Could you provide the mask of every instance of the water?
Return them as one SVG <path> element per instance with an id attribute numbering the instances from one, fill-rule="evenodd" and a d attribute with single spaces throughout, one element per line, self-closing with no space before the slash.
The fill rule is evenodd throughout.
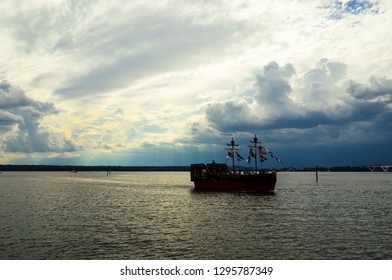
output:
<path id="1" fill-rule="evenodd" d="M 195 192 L 187 172 L 143 172 L 113 173 L 108 176 L 102 172 L 59 173 L 49 172 L 7 172 L 0 175 L 0 259 L 306 259 L 392 259 L 392 173 L 319 173 L 319 183 L 315 182 L 315 173 L 278 173 L 278 181 L 275 195 L 258 195 L 252 194 Z"/>

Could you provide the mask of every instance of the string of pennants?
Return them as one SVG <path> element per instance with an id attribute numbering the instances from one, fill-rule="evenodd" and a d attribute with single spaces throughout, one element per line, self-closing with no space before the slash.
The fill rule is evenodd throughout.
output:
<path id="1" fill-rule="evenodd" d="M 252 158 L 256 158 L 256 152 L 258 151 L 261 163 L 267 160 L 268 160 L 267 155 L 271 155 L 269 156 L 274 159 L 280 163 L 283 164 L 284 162 L 277 157 L 272 152 L 265 148 L 261 146 L 257 147 L 251 147 L 249 153 L 249 154 L 246 160 L 247 163 L 250 163 L 251 159 Z M 238 162 L 240 162 L 245 159 L 239 154 L 238 149 L 225 148 L 229 151 L 228 152 L 227 158 L 233 158 L 235 154 L 237 157 Z"/>

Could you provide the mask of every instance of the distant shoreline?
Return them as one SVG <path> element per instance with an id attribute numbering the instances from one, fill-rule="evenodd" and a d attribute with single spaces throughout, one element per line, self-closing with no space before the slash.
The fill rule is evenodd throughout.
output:
<path id="1" fill-rule="evenodd" d="M 75 172 L 114 171 L 124 172 L 139 171 L 189 171 L 191 167 L 187 166 L 89 166 L 67 165 L 0 165 L 0 172 L 9 171 L 64 171 Z M 321 172 L 365 172 L 370 171 L 368 167 L 364 166 L 339 166 L 335 167 L 311 167 L 297 168 L 293 167 L 273 169 L 279 171 L 299 172 L 316 171 L 316 169 Z"/>
<path id="2" fill-rule="evenodd" d="M 189 171 L 189 166 L 85 166 L 63 165 L 0 165 L 0 172 L 3 171 L 54 171 L 85 172 L 102 171 L 124 171 L 122 172 L 131 171 Z"/>
<path id="3" fill-rule="evenodd" d="M 111 171 L 164 171 L 189 171 L 189 166 L 102 166 L 94 166 L 72 165 L 0 165 L 0 172 L 9 171 L 66 171 L 73 172 L 106 171 L 104 172 Z"/>

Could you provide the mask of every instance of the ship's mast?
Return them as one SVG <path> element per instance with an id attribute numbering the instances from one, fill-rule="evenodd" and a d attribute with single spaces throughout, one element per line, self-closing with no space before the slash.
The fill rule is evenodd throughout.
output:
<path id="1" fill-rule="evenodd" d="M 237 145 L 239 144 L 235 144 L 235 142 L 233 138 L 232 138 L 231 142 L 228 144 L 226 145 L 231 148 L 226 148 L 228 151 L 232 153 L 232 166 L 233 168 L 232 169 L 234 173 L 235 166 L 235 162 L 234 158 L 235 156 L 234 154 L 236 149 L 234 148 L 239 146 Z"/>
<path id="2" fill-rule="evenodd" d="M 255 145 L 250 145 L 251 150 L 254 150 L 251 152 L 254 152 L 255 158 L 255 171 L 257 171 L 257 151 L 258 147 L 257 144 L 261 144 L 261 142 L 258 142 L 258 137 L 257 139 L 256 133 L 252 142 L 251 140 L 250 142 Z"/>

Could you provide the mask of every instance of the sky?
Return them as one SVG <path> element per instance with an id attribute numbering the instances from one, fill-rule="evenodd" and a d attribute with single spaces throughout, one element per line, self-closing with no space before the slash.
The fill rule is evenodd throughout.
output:
<path id="1" fill-rule="evenodd" d="M 185 165 L 202 162 L 226 162 L 227 151 L 223 150 L 232 138 L 238 143 L 242 157 L 248 156 L 250 142 L 256 134 L 264 146 L 285 163 L 270 158 L 262 164 L 266 167 L 287 167 L 365 165 L 392 165 L 392 1 L 358 0 L 341 1 L 331 0 L 186 1 L 64 0 L 8 0 L 0 2 L 0 164 L 113 165 Z"/>

